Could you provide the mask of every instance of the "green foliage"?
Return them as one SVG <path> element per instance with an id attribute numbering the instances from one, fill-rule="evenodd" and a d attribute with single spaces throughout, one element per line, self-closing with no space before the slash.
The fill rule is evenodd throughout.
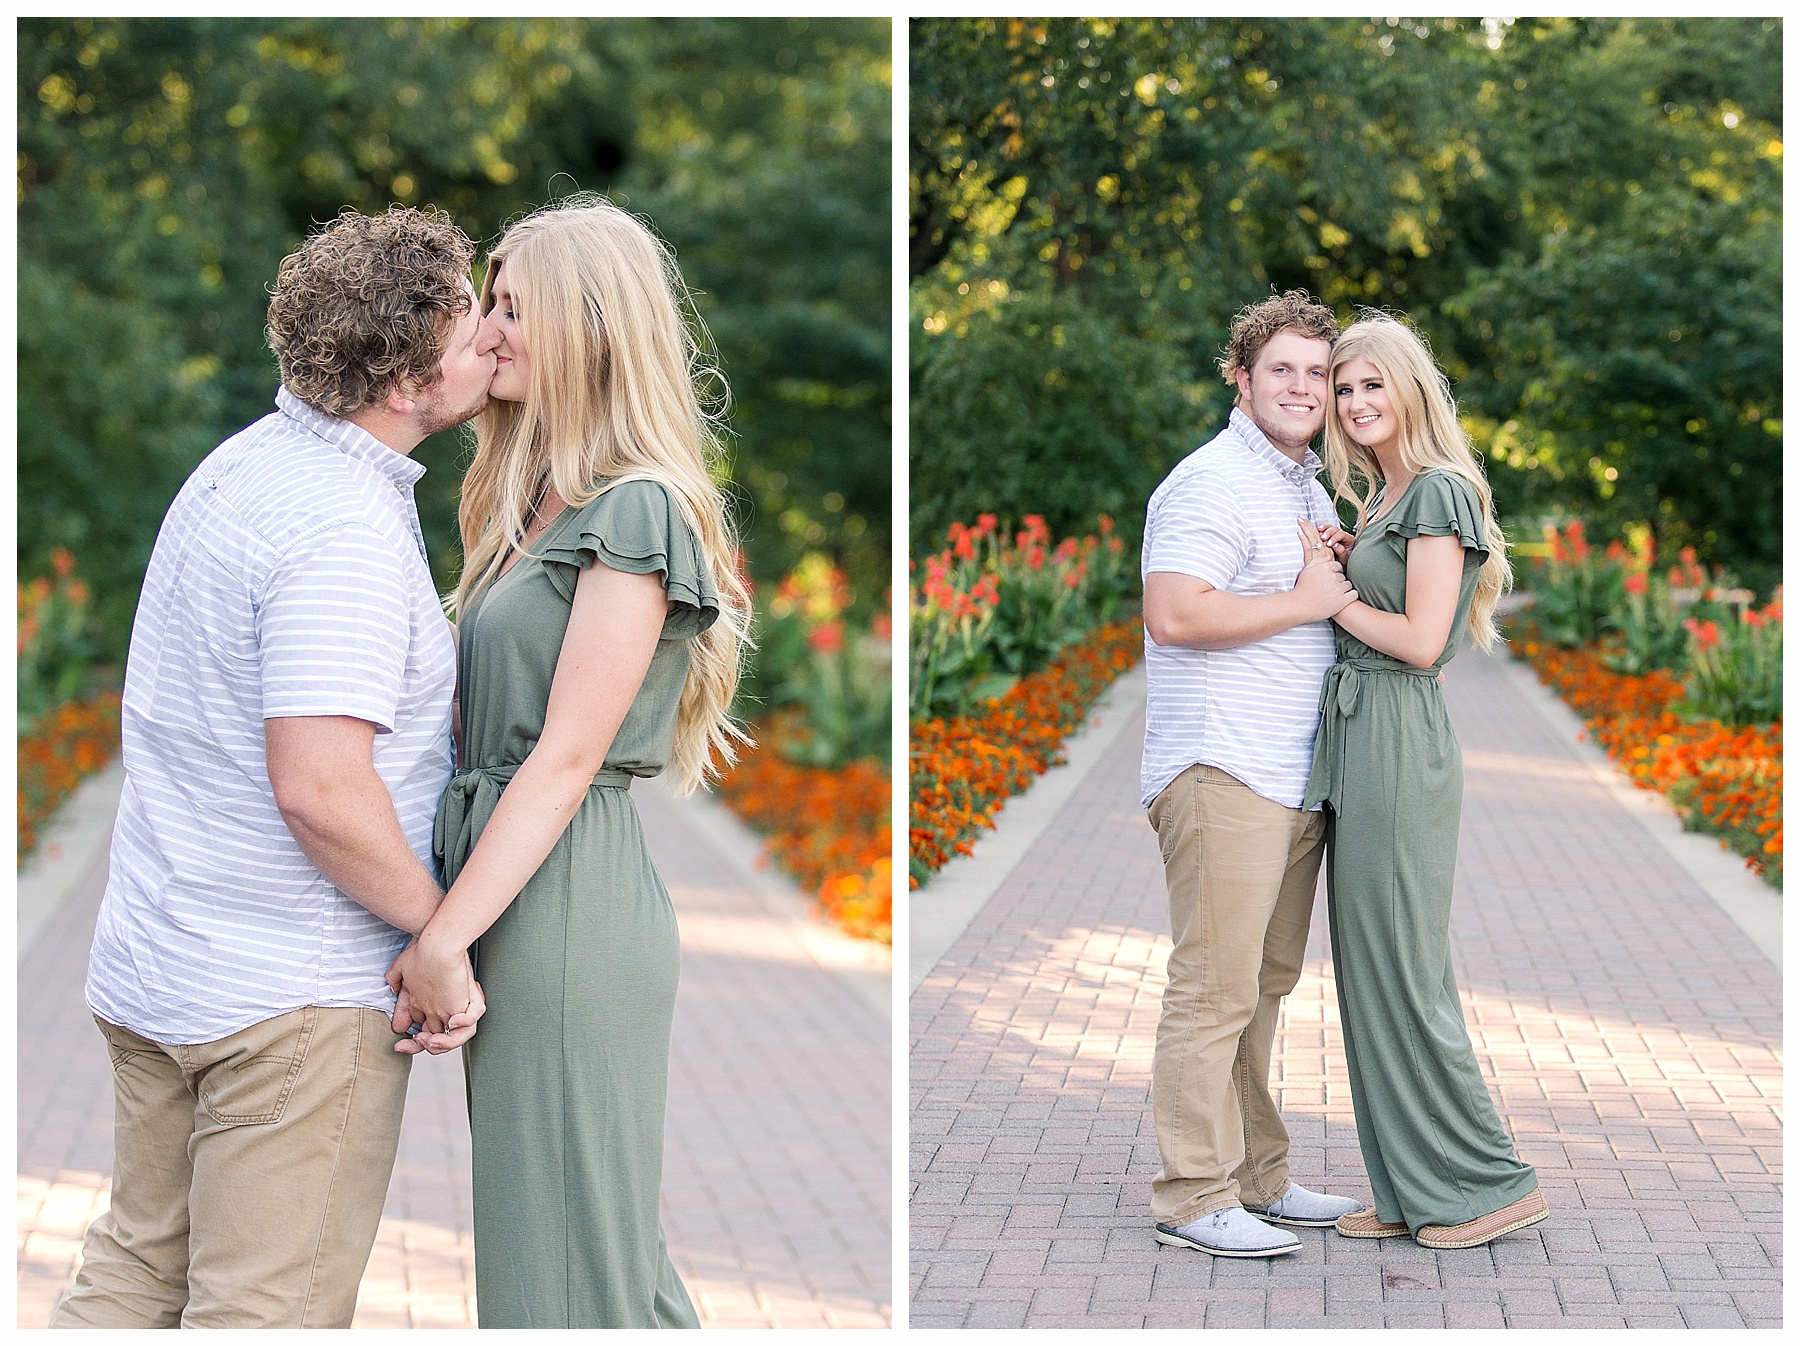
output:
<path id="1" fill-rule="evenodd" d="M 1618 643 L 1603 660 L 1615 672 L 1639 676 L 1660 668 L 1679 675 L 1688 666 L 1688 634 L 1683 627 L 1683 611 L 1674 603 L 1668 583 L 1656 573 L 1634 572 L 1624 576 L 1620 592 L 1621 604 L 1611 615 L 1613 628 L 1618 631 Z"/>
<path id="2" fill-rule="evenodd" d="M 18 292 L 18 518 L 21 569 L 43 569 L 58 546 L 77 552 L 97 593 L 98 617 L 112 636 L 106 643 L 114 659 L 121 657 L 141 578 L 162 515 L 189 469 L 217 441 L 218 389 L 173 322 L 158 309 L 90 288 L 66 271 L 21 262 Z"/>
<path id="3" fill-rule="evenodd" d="M 53 575 L 37 577 L 20 586 L 18 612 L 17 704 L 19 725 L 29 726 L 47 711 L 93 692 L 95 648 L 93 615 L 89 605 L 90 591 L 86 581 L 74 575 L 74 558 L 66 549 L 56 548 L 52 555 Z"/>
<path id="4" fill-rule="evenodd" d="M 92 576 L 110 650 L 121 653 L 155 527 L 181 478 L 211 445 L 269 410 L 277 375 L 262 336 L 267 289 L 281 257 L 344 205 L 377 212 L 392 201 L 443 206 L 477 240 L 495 241 L 509 218 L 575 190 L 599 190 L 647 218 L 673 244 L 732 387 L 736 489 L 746 517 L 750 570 L 771 582 L 805 549 L 830 551 L 850 568 L 861 604 L 873 608 L 886 581 L 889 506 L 888 305 L 888 23 L 863 19 L 39 19 L 19 22 L 20 564 L 41 567 L 55 544 L 78 547 Z M 437 579 L 447 587 L 458 561 L 453 514 L 467 440 L 453 431 L 415 451 L 429 470 L 417 493 Z"/>
<path id="5" fill-rule="evenodd" d="M 952 522 L 944 550 L 927 556 L 912 592 L 910 714 L 913 719 L 969 714 L 981 701 L 1005 695 L 1021 676 L 1036 671 L 1095 628 L 1122 615 L 1138 589 L 1134 552 L 1118 537 L 1111 517 L 1100 515 L 1098 532 L 1078 538 L 1070 534 L 1052 548 L 1051 532 L 1042 516 L 1028 515 L 1016 536 L 992 513 L 979 515 L 973 528 Z"/>
<path id="6" fill-rule="evenodd" d="M 856 598 L 848 574 L 823 552 L 809 552 L 758 606 L 758 656 L 741 685 L 735 714 L 758 725 L 758 731 L 785 758 L 805 766 L 839 767 L 864 758 L 891 759 L 891 616 L 881 609 L 867 622 L 856 616 Z"/>
<path id="7" fill-rule="evenodd" d="M 1130 478 L 1145 479 L 1211 433 L 1225 414 L 1213 370 L 1232 313 L 1273 288 L 1306 287 L 1350 318 L 1359 304 L 1404 310 L 1432 340 L 1491 473 L 1503 519 L 1574 512 L 1608 536 L 1643 521 L 1666 552 L 1687 544 L 1765 591 L 1778 575 L 1780 525 L 1780 23 L 1778 19 L 1153 19 L 931 19 L 912 24 L 911 258 L 915 334 L 931 354 L 913 364 L 915 465 L 961 449 L 954 429 L 989 365 L 971 355 L 966 378 L 946 346 L 990 341 L 1011 307 L 1037 303 L 1087 311 L 1095 327 L 1161 347 L 1196 393 L 1165 441 L 1108 448 L 1092 462 L 1093 489 L 1108 490 L 1131 454 Z M 1011 418 L 1045 426 L 1052 393 L 1018 379 Z M 958 512 L 934 486 L 913 540 Z M 1156 382 L 1122 360 L 1115 379 Z"/>
<path id="8" fill-rule="evenodd" d="M 1713 621 L 1690 618 L 1685 623 L 1690 639 L 1685 699 L 1679 710 L 1691 718 L 1716 720 L 1729 725 L 1768 725 L 1782 717 L 1782 621 L 1779 602 L 1763 613 L 1751 609 Z"/>
<path id="9" fill-rule="evenodd" d="M 957 332 L 925 333 L 912 342 L 913 381 L 910 482 L 912 547 L 921 551 L 955 522 L 989 510 L 1014 519 L 1040 513 L 1058 535 L 1089 525 L 1098 511 L 1132 521 L 1130 536 L 1140 533 L 1143 503 L 1176 458 L 1195 421 L 1200 391 L 1190 387 L 1177 351 L 1164 342 L 1126 332 L 1105 315 L 1066 298 L 1030 297 L 970 316 Z"/>
<path id="10" fill-rule="evenodd" d="M 887 764 L 892 758 L 891 643 L 870 631 L 846 629 L 841 623 L 807 632 L 800 621 L 790 617 L 765 624 L 761 682 L 766 703 L 778 708 L 767 729 L 781 755 L 803 766 L 838 767 L 869 757 Z"/>
<path id="11" fill-rule="evenodd" d="M 1624 571 L 1616 560 L 1593 549 L 1586 540 L 1581 524 L 1571 524 L 1565 537 L 1555 537 L 1553 555 L 1534 561 L 1530 570 L 1530 587 L 1534 597 L 1532 616 L 1543 640 L 1564 648 L 1576 648 L 1602 639 L 1617 630 L 1617 614 L 1624 605 Z"/>

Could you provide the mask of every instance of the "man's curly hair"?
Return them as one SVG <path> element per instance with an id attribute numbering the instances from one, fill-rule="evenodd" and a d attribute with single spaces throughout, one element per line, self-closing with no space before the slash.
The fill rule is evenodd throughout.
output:
<path id="1" fill-rule="evenodd" d="M 1218 365 L 1224 380 L 1235 387 L 1238 370 L 1251 371 L 1262 348 L 1276 333 L 1291 329 L 1303 336 L 1334 343 L 1338 335 L 1337 319 L 1331 309 L 1319 303 L 1304 289 L 1293 289 L 1246 307 L 1237 314 L 1231 325 L 1227 347 Z"/>
<path id="2" fill-rule="evenodd" d="M 395 206 L 380 216 L 366 216 L 348 208 L 281 262 L 269 309 L 267 337 L 278 361 L 282 382 L 300 399 L 331 416 L 348 417 L 380 401 L 400 381 L 428 387 L 440 377 L 440 360 L 451 330 L 472 304 L 467 287 L 476 246 L 442 211 Z"/>

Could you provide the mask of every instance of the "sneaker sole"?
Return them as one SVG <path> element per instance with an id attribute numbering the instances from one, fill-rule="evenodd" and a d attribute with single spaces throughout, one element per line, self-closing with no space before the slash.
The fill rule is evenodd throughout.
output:
<path id="1" fill-rule="evenodd" d="M 1313 1228 L 1335 1227 L 1337 1216 L 1326 1219 L 1309 1219 L 1276 1215 L 1267 1211 L 1245 1206 L 1246 1212 L 1267 1223 L 1296 1227 Z"/>
<path id="2" fill-rule="evenodd" d="M 1167 1245 L 1181 1247 L 1204 1252 L 1217 1257 L 1262 1258 L 1284 1255 L 1300 1251 L 1301 1247 L 1299 1243 L 1267 1249 L 1239 1250 L 1226 1249 L 1209 1246 L 1181 1235 L 1159 1224 L 1153 1227 L 1153 1236 L 1157 1242 Z"/>
<path id="3" fill-rule="evenodd" d="M 1522 1217 L 1506 1224 L 1490 1233 L 1485 1233 L 1477 1237 L 1452 1240 L 1442 1240 L 1428 1237 L 1423 1230 L 1414 1236 L 1416 1242 L 1425 1247 L 1440 1250 L 1464 1249 L 1483 1245 L 1506 1234 L 1531 1226 L 1548 1218 L 1550 1212 L 1546 1209 Z"/>

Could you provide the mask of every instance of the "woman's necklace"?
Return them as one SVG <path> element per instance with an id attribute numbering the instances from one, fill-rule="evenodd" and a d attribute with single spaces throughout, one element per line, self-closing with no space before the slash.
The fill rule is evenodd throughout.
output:
<path id="1" fill-rule="evenodd" d="M 559 497 L 559 508 L 553 513 L 546 515 L 544 507 L 550 494 L 551 484 L 547 477 L 541 484 L 526 512 L 525 526 L 522 534 L 516 541 L 496 578 L 509 572 L 529 551 L 532 545 L 545 534 L 550 526 L 563 512 Z"/>
<path id="2" fill-rule="evenodd" d="M 1414 474 L 1409 473 L 1403 478 L 1393 481 L 1384 480 L 1381 498 L 1381 509 L 1370 517 L 1369 521 L 1373 522 L 1385 516 L 1394 506 L 1410 485 Z"/>

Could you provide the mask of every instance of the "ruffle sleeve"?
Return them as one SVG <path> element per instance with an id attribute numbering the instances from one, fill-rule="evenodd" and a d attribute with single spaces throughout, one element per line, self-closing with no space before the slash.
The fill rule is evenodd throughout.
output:
<path id="1" fill-rule="evenodd" d="M 634 574 L 660 573 L 671 606 L 661 635 L 665 639 L 687 639 L 706 631 L 720 615 L 720 603 L 697 538 L 667 488 L 657 481 L 634 479 L 612 487 L 584 506 L 570 522 L 555 531 L 542 553 L 548 577 L 561 595 L 572 601 L 579 572 L 598 562 L 613 570 Z"/>
<path id="2" fill-rule="evenodd" d="M 1403 558 L 1407 539 L 1422 536 L 1458 536 L 1464 549 L 1484 562 L 1488 554 L 1482 530 L 1482 516 L 1478 498 L 1470 484 L 1452 472 L 1434 471 L 1420 475 L 1412 484 L 1396 507 L 1370 526 Z"/>

